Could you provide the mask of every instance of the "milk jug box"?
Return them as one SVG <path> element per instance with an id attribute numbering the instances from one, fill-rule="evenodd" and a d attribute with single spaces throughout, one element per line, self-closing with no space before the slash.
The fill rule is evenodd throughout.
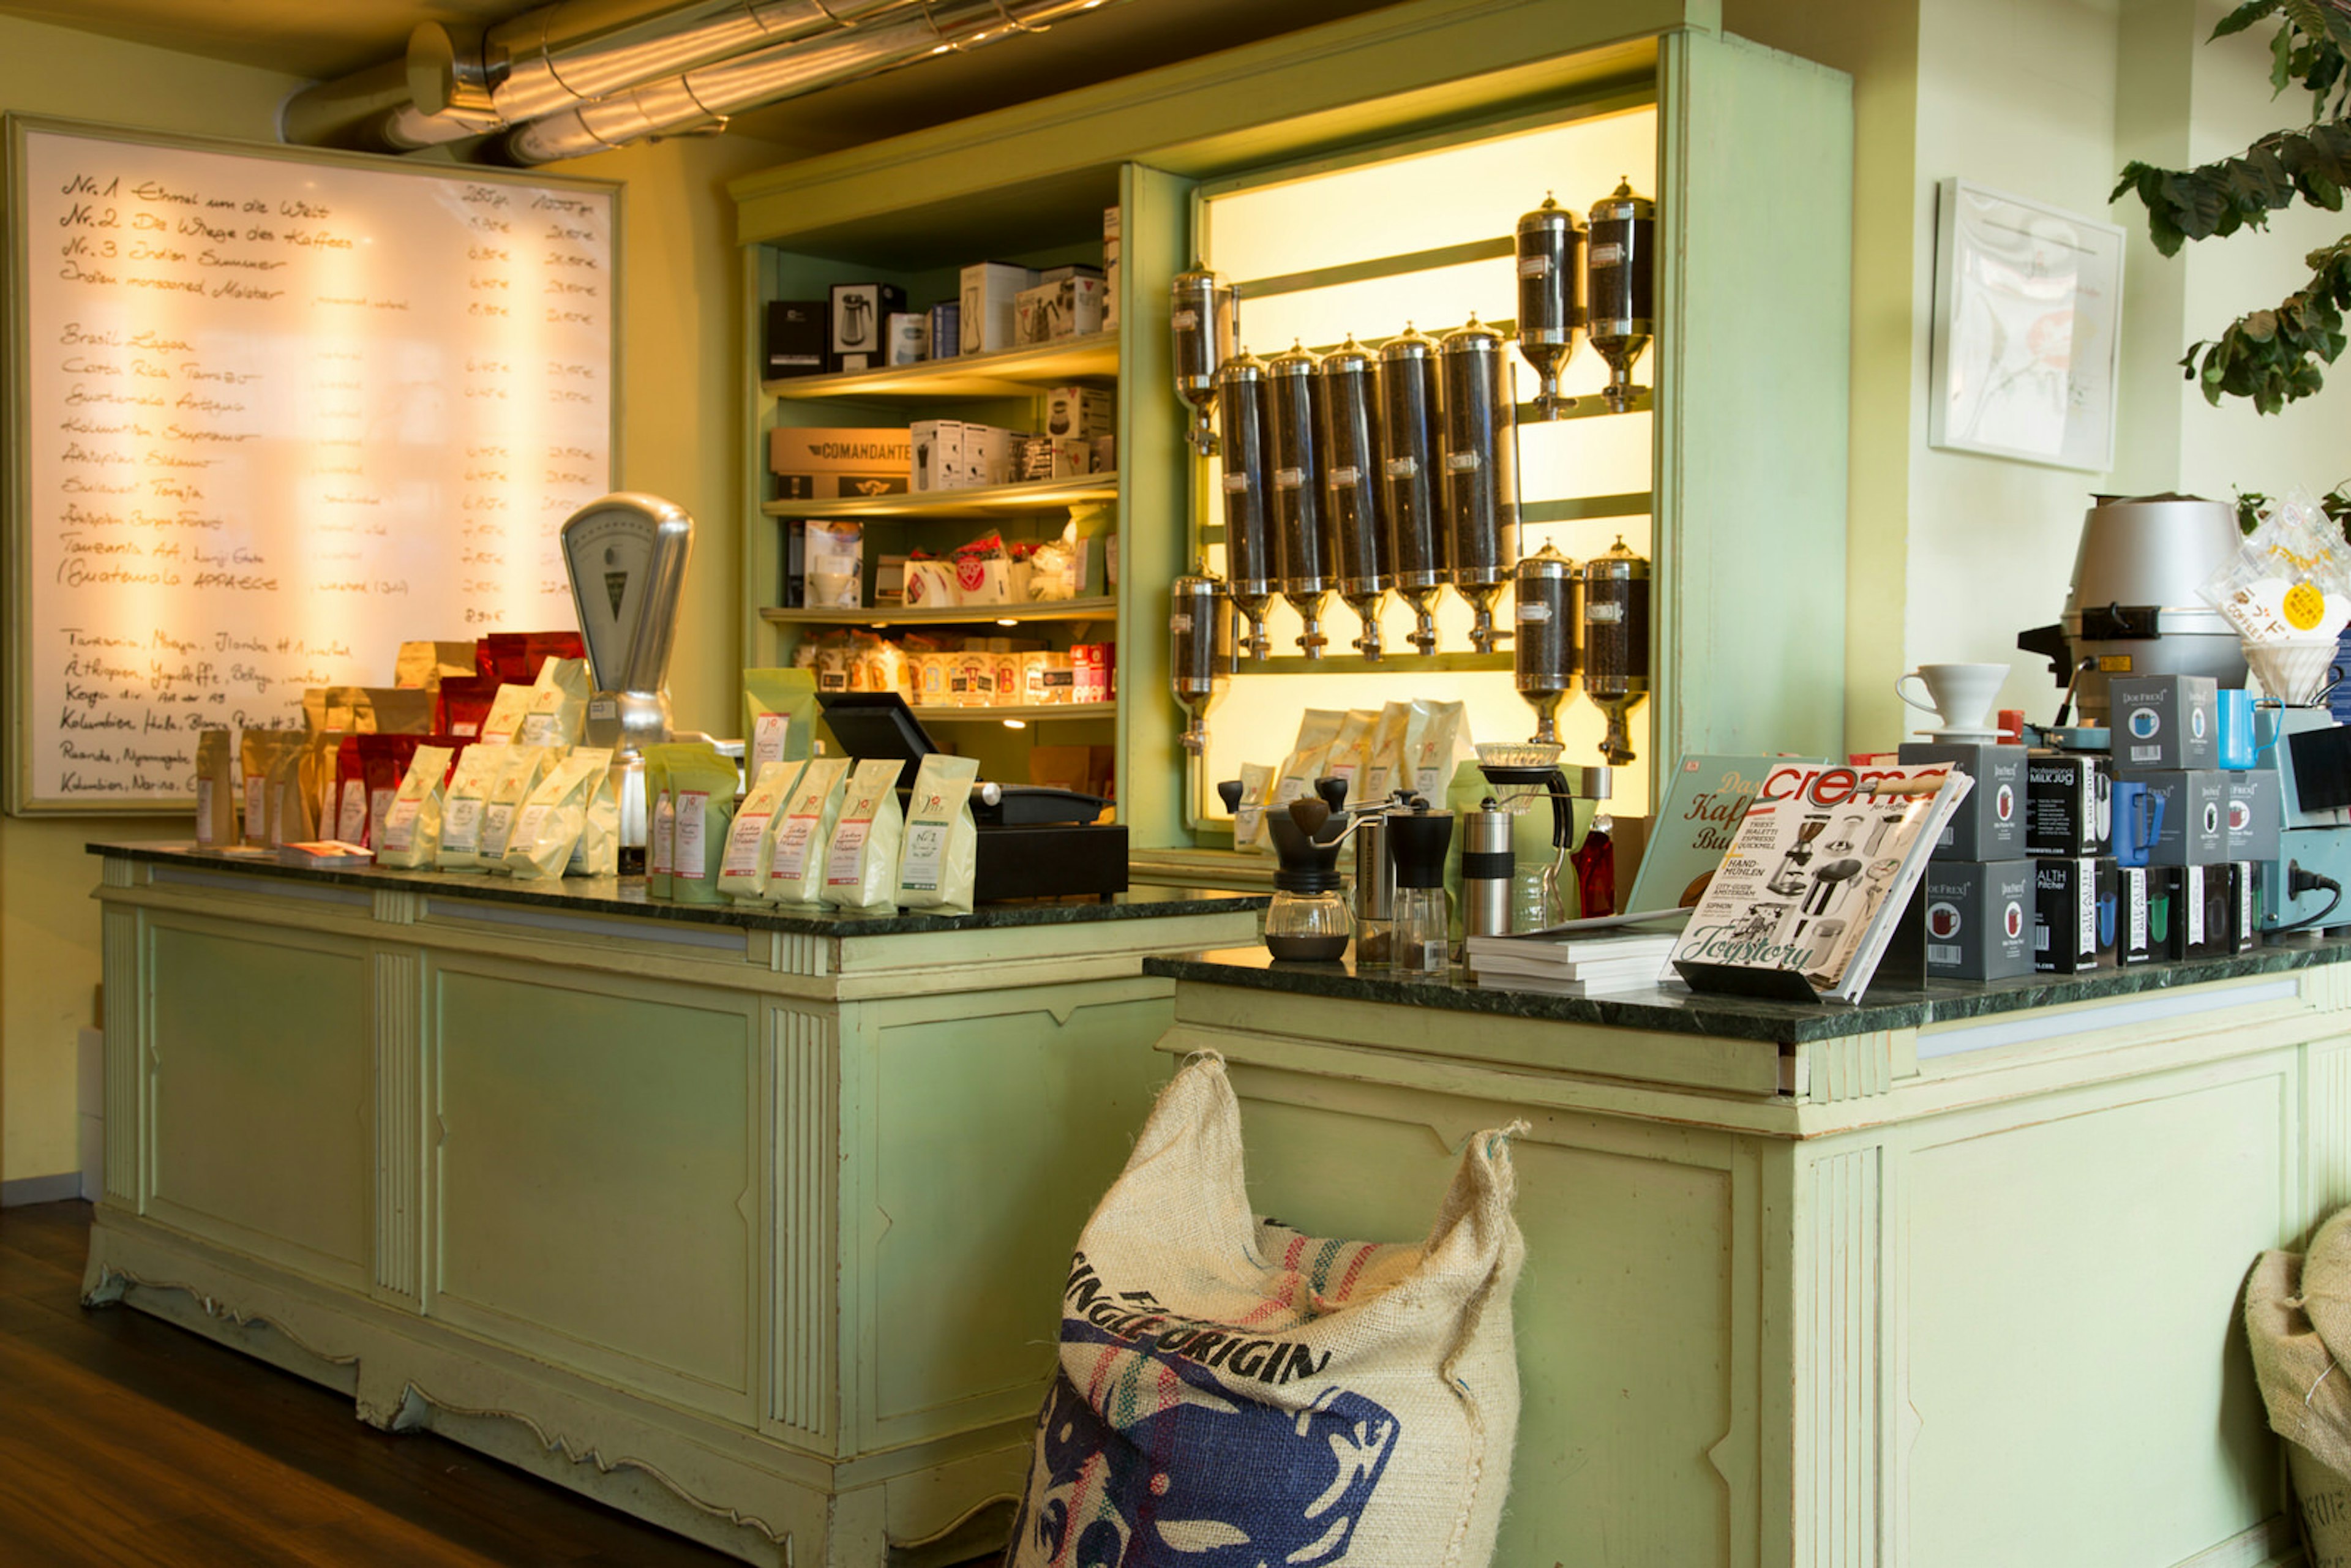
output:
<path id="1" fill-rule="evenodd" d="M 1964 862 L 2003 862 L 2018 859 L 2026 852 L 2024 814 L 2027 785 L 2025 748 L 2015 745 L 1939 745 L 1913 743 L 1901 746 L 1898 756 L 1903 766 L 1947 764 L 1973 779 L 1976 784 L 1945 829 L 1933 852 L 1934 859 Z"/>
<path id="2" fill-rule="evenodd" d="M 2217 768 L 2217 682 L 2210 677 L 2175 675 L 2168 676 L 2116 676 L 2109 681 L 2109 722 L 2113 759 L 2117 771 L 2191 770 Z"/>
<path id="3" fill-rule="evenodd" d="M 2074 857 L 2103 855 L 2109 852 L 2112 840 L 2112 778 L 2107 758 L 2093 754 L 2038 752 L 2029 755 L 2026 765 L 2025 853 L 2034 856 Z"/>

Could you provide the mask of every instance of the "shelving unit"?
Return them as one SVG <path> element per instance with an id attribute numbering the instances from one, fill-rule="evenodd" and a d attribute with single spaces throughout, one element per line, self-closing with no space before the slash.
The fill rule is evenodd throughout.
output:
<path id="1" fill-rule="evenodd" d="M 941 491 L 911 492 L 821 500 L 779 500 L 765 503 L 761 509 L 768 517 L 790 519 L 820 519 L 883 517 L 973 519 L 1014 516 L 1047 511 L 1071 505 L 1115 501 L 1119 494 L 1118 475 L 1113 474 Z"/>
<path id="2" fill-rule="evenodd" d="M 759 612 L 769 624 L 876 627 L 930 625 L 994 626 L 1013 623 L 1079 622 L 1115 619 L 1119 602 L 1113 596 L 999 606 L 957 606 L 939 608 L 768 608 Z"/>
<path id="3" fill-rule="evenodd" d="M 1011 721 L 1031 724 L 1044 722 L 1106 720 L 1117 717 L 1119 704 L 1112 702 L 1091 704 L 999 706 L 982 707 L 915 706 L 914 713 L 926 726 L 941 723 L 970 724 Z"/>
<path id="4" fill-rule="evenodd" d="M 779 399 L 800 402 L 853 399 L 976 399 L 1029 397 L 1044 389 L 1073 382 L 1115 382 L 1118 372 L 1118 334 L 1113 330 L 1044 345 L 862 371 L 765 381 L 761 392 Z"/>

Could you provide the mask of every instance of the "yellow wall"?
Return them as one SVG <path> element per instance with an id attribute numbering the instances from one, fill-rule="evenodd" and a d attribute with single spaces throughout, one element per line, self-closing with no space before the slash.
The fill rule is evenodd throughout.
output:
<path id="1" fill-rule="evenodd" d="M 737 138 L 670 141 L 568 163 L 564 172 L 626 182 L 620 485 L 668 496 L 692 510 L 699 524 L 673 684 L 681 724 L 726 734 L 735 729 L 739 596 L 735 583 L 740 522 L 738 280 L 724 181 L 783 159 L 786 149 Z M 89 840 L 185 836 L 184 820 L 0 819 L 0 1181 L 55 1176 L 76 1169 L 76 1031 L 91 1021 L 99 970 L 98 915 L 88 896 L 98 870 L 82 850 Z M 300 82 L 288 77 L 0 16 L 0 108 L 159 130 L 275 141 L 277 106 Z"/>

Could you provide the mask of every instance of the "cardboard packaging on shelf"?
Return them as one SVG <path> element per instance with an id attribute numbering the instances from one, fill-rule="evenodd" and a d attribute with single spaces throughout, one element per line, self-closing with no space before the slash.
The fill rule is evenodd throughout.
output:
<path id="1" fill-rule="evenodd" d="M 2034 968 L 2039 972 L 2076 973 L 2117 967 L 2119 926 L 2117 866 L 2111 857 L 2039 858 L 2032 862 L 2035 883 L 2034 925 Z"/>
<path id="2" fill-rule="evenodd" d="M 2116 866 L 2117 940 L 2116 963 L 2124 967 L 2148 962 L 2158 956 L 2153 930 L 2152 880 L 2156 873 L 2145 866 Z"/>
<path id="3" fill-rule="evenodd" d="M 2209 768 L 2134 773 L 2122 776 L 2118 781 L 2144 787 L 2146 804 L 2133 812 L 2152 811 L 2160 800 L 2160 819 L 2146 858 L 2150 866 L 2210 865 L 2227 860 L 2227 810 L 2222 771 Z M 2137 821 L 2126 821 L 2118 810 L 2116 833 L 2131 832 L 2135 842 L 2144 836 L 2144 825 Z"/>
<path id="4" fill-rule="evenodd" d="M 1995 863 L 1930 860 L 1916 896 L 1922 902 L 1927 942 L 1927 971 L 1929 977 L 1979 980 L 2008 978 L 2031 974 L 2034 967 L 2035 885 L 2032 862 L 2017 859 Z"/>
<path id="5" fill-rule="evenodd" d="M 2274 768 L 2223 770 L 2226 854 L 2230 861 L 2263 862 L 2279 858 L 2283 826 L 2282 777 Z"/>
<path id="6" fill-rule="evenodd" d="M 764 379 L 773 380 L 825 373 L 829 366 L 829 314 L 827 302 L 820 300 L 776 300 L 767 305 Z"/>
<path id="7" fill-rule="evenodd" d="M 1028 267 L 1001 262 L 983 262 L 964 267 L 960 273 L 959 310 L 959 350 L 966 354 L 1002 350 L 1017 346 L 1017 301 L 1020 294 L 1037 284 L 1037 274 Z"/>
<path id="8" fill-rule="evenodd" d="M 1115 395 L 1105 390 L 1077 385 L 1051 388 L 1046 394 L 1045 435 L 1057 439 L 1092 440 L 1114 433 Z"/>
<path id="9" fill-rule="evenodd" d="M 1071 276 L 1024 289 L 1015 298 L 1015 340 L 1024 346 L 1040 345 L 1103 330 L 1104 281 L 1098 277 Z"/>
<path id="10" fill-rule="evenodd" d="M 2071 857 L 2109 852 L 2112 837 L 2112 773 L 2105 757 L 2085 754 L 2030 754 L 2026 763 L 2025 851 L 2029 855 Z"/>
<path id="11" fill-rule="evenodd" d="M 2026 754 L 2022 746 L 1945 746 L 1912 743 L 1900 746 L 1898 755 L 1902 765 L 1948 763 L 1974 779 L 1976 784 L 1945 830 L 1934 852 L 1935 859 L 1966 862 L 2005 862 L 2022 857 L 2025 852 L 2023 815 L 2026 783 Z"/>
<path id="12" fill-rule="evenodd" d="M 944 301 L 933 305 L 928 313 L 926 338 L 928 358 L 937 360 L 958 357 L 962 351 L 960 337 L 960 307 L 958 301 Z"/>
<path id="13" fill-rule="evenodd" d="M 2109 707 L 2113 760 L 2118 775 L 2217 768 L 2217 683 L 2208 676 L 2116 676 L 2109 681 Z"/>
<path id="14" fill-rule="evenodd" d="M 777 427 L 770 432 L 770 468 L 779 478 L 778 499 L 827 499 L 906 492 L 909 486 L 911 432 L 894 428 Z"/>
<path id="15" fill-rule="evenodd" d="M 2252 903 L 2252 866 L 2225 863 L 2150 867 L 2154 900 L 2168 902 L 2154 921 L 2163 939 L 2163 956 L 2175 960 L 2219 956 L 2246 950 L 2256 937 Z"/>
<path id="16" fill-rule="evenodd" d="M 912 491 L 919 493 L 956 487 L 966 468 L 963 452 L 963 422 L 947 418 L 914 421 L 909 428 L 909 481 Z"/>
<path id="17" fill-rule="evenodd" d="M 903 312 L 889 315 L 884 330 L 884 363 L 889 366 L 903 366 L 920 363 L 928 358 L 929 321 L 925 314 Z"/>
<path id="18" fill-rule="evenodd" d="M 830 297 L 831 367 L 836 372 L 869 370 L 883 362 L 883 339 L 889 315 L 905 310 L 904 290 L 897 285 L 875 282 L 832 285 Z"/>

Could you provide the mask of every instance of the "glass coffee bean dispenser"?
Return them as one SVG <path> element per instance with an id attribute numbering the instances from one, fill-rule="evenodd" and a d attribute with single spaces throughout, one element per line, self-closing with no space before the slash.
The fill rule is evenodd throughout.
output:
<path id="1" fill-rule="evenodd" d="M 1575 564 L 1548 543 L 1539 553 L 1520 559 L 1515 570 L 1516 631 L 1513 644 L 1514 681 L 1520 695 L 1534 709 L 1538 727 L 1531 739 L 1538 743 L 1557 743 L 1556 711 L 1573 687 L 1578 666 Z"/>
<path id="2" fill-rule="evenodd" d="M 1407 640 L 1424 655 L 1436 652 L 1435 604 L 1448 579 L 1448 559 L 1442 510 L 1438 456 L 1440 397 L 1437 342 L 1407 324 L 1405 330 L 1381 347 L 1379 374 L 1382 413 L 1383 495 L 1390 545 L 1389 558 L 1395 589 L 1415 612 L 1416 624 Z"/>
<path id="3" fill-rule="evenodd" d="M 1291 350 L 1272 357 L 1266 365 L 1268 508 L 1276 546 L 1280 592 L 1301 619 L 1298 645 L 1309 659 L 1320 659 L 1327 643 L 1319 619 L 1336 581 L 1334 552 L 1325 524 L 1320 461 L 1320 392 L 1317 357 L 1295 342 Z"/>
<path id="4" fill-rule="evenodd" d="M 1223 582 L 1207 569 L 1204 559 L 1186 576 L 1177 578 L 1171 586 L 1169 623 L 1171 682 L 1176 698 L 1187 721 L 1179 739 L 1185 751 L 1196 757 L 1205 753 L 1207 740 L 1206 714 L 1228 685 L 1232 643 L 1231 608 Z"/>
<path id="5" fill-rule="evenodd" d="M 1610 381 L 1603 394 L 1612 410 L 1624 413 L 1648 390 L 1632 384 L 1633 366 L 1655 336 L 1654 286 L 1655 203 L 1633 193 L 1628 182 L 1622 182 L 1614 192 L 1591 208 L 1587 250 L 1588 285 L 1588 341 L 1610 366 Z"/>
<path id="6" fill-rule="evenodd" d="M 1515 557 L 1517 513 L 1513 401 L 1503 339 L 1472 316 L 1467 326 L 1447 334 L 1439 345 L 1444 510 L 1453 586 L 1473 611 L 1472 645 L 1480 653 L 1492 652 L 1497 639 L 1492 606 L 1509 581 Z"/>
<path id="7" fill-rule="evenodd" d="M 1193 413 L 1187 436 L 1196 452 L 1204 457 L 1216 455 L 1218 444 L 1213 421 L 1217 399 L 1217 371 L 1234 349 L 1233 292 L 1217 274 L 1196 265 L 1193 269 L 1176 275 L 1171 286 L 1171 344 L 1174 379 L 1177 396 Z"/>
<path id="8" fill-rule="evenodd" d="M 1635 760 L 1626 721 L 1628 711 L 1649 693 L 1651 683 L 1651 569 L 1649 561 L 1632 551 L 1620 537 L 1608 553 L 1587 559 L 1579 574 L 1576 620 L 1581 628 L 1583 690 L 1587 698 L 1603 712 L 1607 725 L 1601 748 L 1608 763 L 1620 766 Z"/>
<path id="9" fill-rule="evenodd" d="M 1587 318 L 1583 228 L 1576 214 L 1547 193 L 1541 206 L 1520 218 L 1515 235 L 1519 310 L 1517 339 L 1520 350 L 1541 379 L 1535 405 L 1545 419 L 1556 419 L 1574 402 L 1558 392 L 1559 371 L 1573 355 L 1574 335 L 1584 329 Z"/>
<path id="10" fill-rule="evenodd" d="M 1359 621 L 1360 631 L 1354 645 L 1368 661 L 1383 658 L 1380 612 L 1391 580 L 1380 465 L 1377 359 L 1350 335 L 1343 344 L 1322 359 L 1318 374 L 1322 416 L 1322 497 L 1326 528 L 1337 552 L 1337 589 Z"/>
<path id="11" fill-rule="evenodd" d="M 1248 647 L 1252 658 L 1263 661 L 1270 649 L 1264 627 L 1265 611 L 1279 590 L 1277 554 L 1267 493 L 1266 366 L 1244 349 L 1223 362 L 1217 374 L 1217 406 L 1222 473 L 1220 484 L 1226 535 L 1228 592 L 1234 610 L 1248 621 Z"/>

